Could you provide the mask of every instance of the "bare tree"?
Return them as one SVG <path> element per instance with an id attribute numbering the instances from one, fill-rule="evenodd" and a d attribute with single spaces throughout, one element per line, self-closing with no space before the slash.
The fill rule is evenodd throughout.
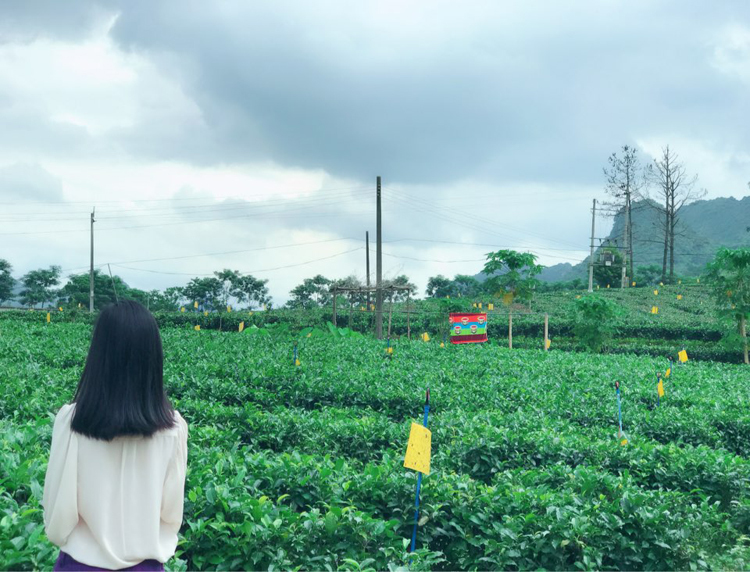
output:
<path id="1" fill-rule="evenodd" d="M 637 155 L 637 148 L 626 145 L 621 148 L 621 156 L 614 152 L 608 159 L 609 166 L 603 169 L 606 180 L 605 191 L 615 199 L 611 202 L 604 202 L 605 206 L 613 207 L 617 213 L 625 213 L 625 220 L 623 241 L 626 251 L 629 276 L 634 277 L 632 203 L 642 197 L 642 191 L 645 185 L 645 177 Z"/>
<path id="2" fill-rule="evenodd" d="M 667 146 L 663 148 L 661 157 L 655 159 L 649 167 L 648 176 L 649 180 L 656 188 L 657 198 L 656 207 L 663 216 L 662 228 L 664 232 L 664 244 L 661 282 L 667 281 L 667 268 L 669 264 L 669 282 L 674 282 L 674 248 L 681 209 L 687 204 L 703 197 L 706 193 L 705 189 L 696 190 L 697 175 L 689 176 L 683 163 L 679 162 L 679 157 Z"/>

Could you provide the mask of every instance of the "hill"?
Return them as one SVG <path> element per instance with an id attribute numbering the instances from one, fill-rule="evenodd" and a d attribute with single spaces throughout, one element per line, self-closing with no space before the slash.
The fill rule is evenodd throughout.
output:
<path id="1" fill-rule="evenodd" d="M 675 272 L 681 275 L 699 275 L 721 246 L 733 248 L 750 245 L 750 195 L 739 200 L 734 198 L 721 198 L 697 201 L 686 206 L 681 210 L 675 242 Z M 661 267 L 663 254 L 663 231 L 661 227 L 661 216 L 654 203 L 646 200 L 633 203 L 633 253 L 636 271 L 640 267 L 654 265 Z M 545 268 L 540 278 L 548 282 L 564 281 L 587 277 L 589 257 L 578 265 L 558 264 Z M 613 225 L 607 239 L 613 243 L 624 244 L 625 216 L 621 213 L 615 216 Z"/>

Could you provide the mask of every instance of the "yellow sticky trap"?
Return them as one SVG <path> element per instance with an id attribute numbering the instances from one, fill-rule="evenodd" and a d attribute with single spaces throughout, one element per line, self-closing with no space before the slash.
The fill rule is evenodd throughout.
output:
<path id="1" fill-rule="evenodd" d="M 251 312 L 250 310 L 248 313 L 249 316 L 252 316 L 253 314 L 252 310 Z"/>
<path id="2" fill-rule="evenodd" d="M 185 308 L 183 307 L 181 307 L 180 309 L 181 310 L 179 311 L 184 313 L 185 312 Z"/>
<path id="3" fill-rule="evenodd" d="M 652 306 L 651 313 L 654 314 L 658 314 L 658 307 L 654 306 Z"/>
<path id="4" fill-rule="evenodd" d="M 681 350 L 678 354 L 679 361 L 683 363 L 687 362 L 688 360 L 688 356 L 686 350 Z"/>
<path id="5" fill-rule="evenodd" d="M 682 297 L 684 297 L 680 294 L 677 295 L 677 300 L 682 300 Z"/>
<path id="6" fill-rule="evenodd" d="M 205 311 L 203 312 L 204 316 L 208 316 L 208 311 Z"/>
<path id="7" fill-rule="evenodd" d="M 698 283 L 700 283 L 700 279 L 699 278 L 695 281 Z"/>
<path id="8" fill-rule="evenodd" d="M 681 285 L 682 282 L 680 281 L 682 280 L 678 280 L 678 285 Z"/>
<path id="9" fill-rule="evenodd" d="M 200 331 L 200 325 L 195 325 L 194 328 L 195 331 Z"/>
<path id="10" fill-rule="evenodd" d="M 635 287 L 636 286 L 636 282 L 634 280 L 632 283 L 632 287 Z"/>
<path id="11" fill-rule="evenodd" d="M 374 304 L 370 304 L 370 308 L 372 312 L 373 311 L 375 310 L 375 306 Z"/>
<path id="12" fill-rule="evenodd" d="M 229 314 L 232 310 L 231 311 L 231 306 L 227 306 L 227 311 Z"/>
<path id="13" fill-rule="evenodd" d="M 440 344 L 441 349 L 442 348 L 446 347 L 445 346 L 445 345 L 442 341 Z"/>
<path id="14" fill-rule="evenodd" d="M 473 303 L 472 306 L 473 308 L 477 308 L 477 304 L 475 303 Z"/>
<path id="15" fill-rule="evenodd" d="M 421 335 L 421 337 L 422 341 L 427 342 L 431 341 L 430 340 L 429 334 L 426 332 Z"/>
<path id="16" fill-rule="evenodd" d="M 610 288 L 610 284 L 607 284 L 606 288 L 609 289 Z"/>
<path id="17" fill-rule="evenodd" d="M 669 378 L 671 374 L 671 368 L 667 368 L 667 369 L 665 373 L 665 377 Z"/>
<path id="18" fill-rule="evenodd" d="M 482 303 L 478 303 L 478 308 L 481 309 L 482 307 Z"/>
<path id="19" fill-rule="evenodd" d="M 446 295 L 446 299 L 450 299 L 450 295 Z"/>
<path id="20" fill-rule="evenodd" d="M 267 307 L 267 305 L 265 304 L 263 304 L 263 310 L 266 311 Z"/>
<path id="21" fill-rule="evenodd" d="M 658 295 L 658 289 L 655 289 L 654 291 L 654 295 Z"/>
<path id="22" fill-rule="evenodd" d="M 600 288 L 599 284 L 598 286 L 597 284 L 597 290 L 601 289 Z"/>
<path id="23" fill-rule="evenodd" d="M 49 323 L 51 322 L 51 314 L 49 311 L 46 316 L 46 322 Z"/>
<path id="24" fill-rule="evenodd" d="M 546 349 L 549 349 L 551 345 L 551 339 L 547 339 L 546 342 Z"/>
<path id="25" fill-rule="evenodd" d="M 80 303 L 78 303 L 78 308 L 82 308 L 82 304 Z"/>
<path id="26" fill-rule="evenodd" d="M 196 310 L 199 306 L 198 302 L 196 301 L 194 301 L 194 307 Z"/>
<path id="27" fill-rule="evenodd" d="M 412 423 L 404 463 L 404 467 L 429 475 L 430 471 L 431 443 L 431 431 L 421 425 L 416 423 Z"/>
<path id="28" fill-rule="evenodd" d="M 489 310 L 494 310 L 494 303 L 488 303 L 487 308 Z"/>
<path id="29" fill-rule="evenodd" d="M 627 439 L 623 439 L 620 441 L 620 445 L 623 446 L 627 445 L 628 444 L 628 440 Z"/>
<path id="30" fill-rule="evenodd" d="M 657 390 L 659 397 L 663 397 L 665 394 L 663 384 L 661 379 L 660 378 L 657 386 Z"/>
<path id="31" fill-rule="evenodd" d="M 386 353 L 388 354 L 392 354 L 393 352 L 393 348 L 391 347 L 387 347 L 386 349 Z"/>
<path id="32" fill-rule="evenodd" d="M 301 363 L 299 359 L 296 359 L 295 364 L 295 366 L 301 366 Z"/>
<path id="33" fill-rule="evenodd" d="M 663 282 L 660 282 L 659 285 L 662 286 L 664 285 Z"/>
<path id="34" fill-rule="evenodd" d="M 365 307 L 363 306 L 361 306 L 360 309 L 360 311 L 365 311 Z"/>
<path id="35" fill-rule="evenodd" d="M 581 295 L 576 295 L 576 299 L 581 299 Z"/>
<path id="36" fill-rule="evenodd" d="M 244 330 L 245 324 L 243 320 L 239 325 L 238 330 L 240 332 L 242 332 Z"/>
<path id="37" fill-rule="evenodd" d="M 63 310 L 63 309 L 64 308 L 60 307 L 58 308 L 61 313 Z"/>

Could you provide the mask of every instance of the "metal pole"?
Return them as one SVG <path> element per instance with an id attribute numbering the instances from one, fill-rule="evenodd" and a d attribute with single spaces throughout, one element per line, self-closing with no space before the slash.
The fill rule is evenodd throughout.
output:
<path id="1" fill-rule="evenodd" d="M 370 266 L 369 243 L 369 231 L 366 231 L 366 270 L 367 304 L 367 312 L 371 312 L 370 287 L 371 287 L 370 276 Z"/>
<path id="2" fill-rule="evenodd" d="M 91 314 L 94 310 L 94 237 L 95 207 L 93 207 L 90 219 L 90 293 L 89 308 Z"/>
<path id="3" fill-rule="evenodd" d="M 416 547 L 416 538 L 418 526 L 419 514 L 420 491 L 421 489 L 422 473 L 419 471 L 418 476 L 417 487 L 415 499 L 415 513 L 413 533 L 412 535 L 410 552 L 413 553 Z M 427 427 L 428 419 L 428 415 L 430 407 L 429 403 L 430 399 L 429 387 L 426 392 L 426 399 L 424 407 L 424 416 L 423 423 L 424 427 Z"/>
<path id="4" fill-rule="evenodd" d="M 376 337 L 381 340 L 383 336 L 383 302 L 382 279 L 382 224 L 381 201 L 381 177 L 378 176 L 376 182 L 376 289 Z"/>
<path id="5" fill-rule="evenodd" d="M 596 199 L 593 199 L 592 220 L 592 228 L 591 235 L 590 252 L 589 271 L 589 275 L 588 292 L 593 292 L 593 275 L 594 253 L 594 246 L 595 224 L 596 203 Z"/>

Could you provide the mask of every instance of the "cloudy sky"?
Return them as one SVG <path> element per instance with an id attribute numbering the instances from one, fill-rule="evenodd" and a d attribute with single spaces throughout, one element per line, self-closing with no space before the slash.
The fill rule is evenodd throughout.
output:
<path id="1" fill-rule="evenodd" d="M 606 158 L 624 144 L 637 146 L 644 162 L 669 143 L 711 197 L 746 195 L 750 164 L 750 4 L 743 0 L 721 2 L 610 0 L 580 2 L 298 1 L 209 3 L 183 0 L 110 2 L 3 2 L 0 6 L 0 257 L 10 260 L 17 277 L 31 269 L 58 263 L 69 274 L 88 269 L 90 211 L 96 206 L 96 265 L 107 264 L 135 288 L 164 288 L 227 267 L 266 278 L 277 305 L 305 276 L 365 276 L 364 231 L 375 234 L 375 178 L 383 179 L 385 277 L 405 273 L 423 290 L 429 275 L 478 272 L 484 253 L 497 248 L 531 250 L 547 265 L 583 260 L 589 241 L 591 199 L 602 199 Z"/>

